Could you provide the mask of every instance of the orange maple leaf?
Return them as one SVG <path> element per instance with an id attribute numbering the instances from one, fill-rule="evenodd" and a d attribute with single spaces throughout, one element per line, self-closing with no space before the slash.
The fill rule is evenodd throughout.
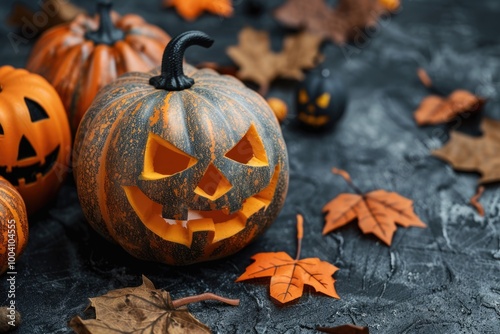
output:
<path id="1" fill-rule="evenodd" d="M 347 224 L 357 218 L 359 226 L 364 234 L 372 233 L 380 239 L 387 245 L 391 245 L 393 236 L 397 228 L 396 224 L 405 227 L 413 226 L 424 228 L 426 226 L 413 211 L 413 201 L 410 200 L 394 192 L 388 192 L 384 190 L 377 190 L 364 194 L 353 184 L 349 175 L 346 171 L 341 170 L 334 168 L 331 172 L 342 176 L 346 181 L 357 193 L 353 194 L 348 193 L 340 195 L 326 204 L 323 209 L 323 213 L 327 213 L 325 217 L 326 223 L 323 230 L 324 235 L 338 228 Z"/>
<path id="2" fill-rule="evenodd" d="M 419 68 L 417 74 L 423 85 L 433 91 L 441 95 L 430 95 L 424 98 L 418 108 L 414 113 L 414 118 L 419 126 L 428 125 L 433 125 L 450 122 L 457 116 L 470 112 L 470 113 L 477 112 L 481 110 L 486 101 L 484 98 L 479 97 L 464 89 L 456 89 L 446 97 L 439 96 L 443 95 L 438 88 L 434 87 L 432 80 L 428 74 L 424 69 Z"/>
<path id="3" fill-rule="evenodd" d="M 205 11 L 211 12 L 211 13 L 227 17 L 231 16 L 233 13 L 232 0 L 163 0 L 164 6 L 169 7 L 175 7 L 178 13 L 187 20 L 191 21 L 196 19 L 199 16 Z"/>
<path id="4" fill-rule="evenodd" d="M 300 259 L 301 244 L 303 235 L 303 217 L 297 214 L 297 229 L 298 249 L 296 258 L 292 259 L 286 252 L 278 252 L 258 253 L 251 258 L 256 261 L 246 268 L 246 271 L 235 281 L 238 282 L 256 278 L 271 277 L 270 286 L 270 295 L 277 301 L 284 304 L 299 298 L 303 293 L 304 285 L 312 286 L 316 291 L 340 299 L 334 287 L 335 280 L 331 276 L 339 269 L 333 265 L 318 258 L 314 258 Z"/>

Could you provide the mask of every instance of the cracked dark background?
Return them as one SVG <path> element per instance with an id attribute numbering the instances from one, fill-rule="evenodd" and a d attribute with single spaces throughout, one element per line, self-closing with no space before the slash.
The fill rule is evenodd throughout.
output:
<path id="1" fill-rule="evenodd" d="M 472 173 L 456 173 L 446 164 L 430 156 L 430 152 L 447 141 L 450 127 L 477 135 L 480 116 L 456 120 L 450 125 L 418 128 L 411 115 L 427 92 L 415 75 L 417 67 L 425 66 L 440 84 L 448 89 L 463 87 L 490 99 L 482 115 L 500 119 L 498 98 L 500 85 L 500 2 L 496 0 L 403 0 L 403 8 L 398 15 L 383 20 L 378 30 L 370 32 L 363 45 L 352 44 L 342 48 L 328 43 L 324 44 L 325 65 L 344 78 L 349 90 L 349 104 L 345 115 L 333 130 L 320 134 L 303 131 L 292 121 L 295 111 L 292 106 L 289 120 L 282 126 L 290 158 L 290 186 L 286 203 L 278 219 L 263 236 L 237 254 L 219 261 L 185 267 L 175 267 L 138 261 L 97 235 L 86 223 L 79 206 L 74 183 L 70 176 L 56 201 L 42 213 L 30 219 L 30 239 L 26 251 L 18 260 L 16 301 L 24 322 L 16 333 L 69 333 L 67 323 L 72 316 L 83 313 L 90 297 L 101 295 L 112 289 L 141 285 L 141 273 L 177 298 L 209 291 L 228 297 L 241 299 L 241 307 L 226 306 L 216 302 L 203 302 L 189 307 L 193 314 L 217 333 L 315 333 L 316 326 L 336 326 L 348 323 L 369 327 L 371 333 L 500 333 L 500 190 L 498 184 L 488 186 L 481 200 L 488 214 L 482 219 L 468 203 L 475 190 L 478 176 Z M 342 192 L 350 191 L 342 179 L 329 173 L 332 166 L 348 170 L 356 184 L 365 191 L 381 188 L 397 192 L 415 201 L 415 211 L 429 227 L 425 229 L 413 228 L 397 230 L 391 247 L 387 247 L 372 236 L 363 235 L 355 223 L 322 237 L 323 220 L 321 209 L 325 203 Z M 339 267 L 335 285 L 341 299 L 337 300 L 307 290 L 297 303 L 283 308 L 270 301 L 268 285 L 233 282 L 251 262 L 250 257 L 257 252 L 285 251 L 292 255 L 296 252 L 295 215 L 302 211 L 306 220 L 302 257 L 318 257 Z M 187 60 L 194 64 L 204 61 L 230 62 L 224 51 L 227 45 L 237 44 L 237 32 L 246 25 L 272 32 L 274 48 L 279 49 L 283 35 L 292 32 L 275 22 L 269 12 L 283 1 L 261 1 L 267 9 L 259 16 L 247 12 L 249 0 L 235 0 L 236 15 L 228 20 L 207 14 L 192 23 L 185 22 L 172 10 L 161 9 L 159 0 L 145 1 L 116 1 L 115 9 L 121 13 L 135 12 L 163 28 L 172 36 L 189 29 L 203 30 L 217 39 L 211 50 L 196 48 L 188 50 Z M 21 44 L 16 53 L 7 36 L 16 31 L 4 23 L 13 1 L 3 0 L 0 6 L 0 63 L 23 67 L 33 43 Z M 269 94 L 293 103 L 295 82 L 277 81 Z M 0 303 L 7 303 L 7 282 L 1 279 Z M 93 13 L 94 2 L 74 1 Z"/>

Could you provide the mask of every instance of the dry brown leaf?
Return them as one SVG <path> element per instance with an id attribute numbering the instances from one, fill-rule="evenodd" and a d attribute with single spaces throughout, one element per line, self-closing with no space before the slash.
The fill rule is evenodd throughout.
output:
<path id="1" fill-rule="evenodd" d="M 321 43 L 321 39 L 308 33 L 302 33 L 292 36 L 286 37 L 283 44 L 283 50 L 278 53 L 272 51 L 268 32 L 255 30 L 252 28 L 248 27 L 241 30 L 239 34 L 239 44 L 236 46 L 231 46 L 227 48 L 227 54 L 240 68 L 236 75 L 241 79 L 251 81 L 259 85 L 261 94 L 265 95 L 269 88 L 270 82 L 277 78 L 283 78 L 301 80 L 305 77 L 302 70 L 315 67 L 320 61 L 319 47 Z"/>
<path id="2" fill-rule="evenodd" d="M 436 95 L 431 95 L 425 98 L 421 103 L 419 107 L 414 113 L 414 117 L 418 125 L 434 125 L 448 122 L 460 115 L 467 112 L 475 112 L 480 111 L 485 102 L 485 100 L 465 90 L 455 90 L 446 99 Z"/>
<path id="3" fill-rule="evenodd" d="M 288 0 L 285 4 L 277 9 L 274 13 L 275 18 L 282 23 L 293 28 L 301 28 L 310 33 L 318 36 L 324 39 L 329 39 L 338 44 L 343 44 L 360 36 L 364 36 L 363 30 L 377 25 L 378 18 L 388 11 L 388 6 L 395 6 L 395 4 L 384 3 L 379 0 L 339 0 L 338 4 L 336 8 L 332 8 L 323 0 Z"/>
<path id="4" fill-rule="evenodd" d="M 338 268 L 329 263 L 316 258 L 300 259 L 301 242 L 303 235 L 303 219 L 301 215 L 297 215 L 297 229 L 298 249 L 296 258 L 292 259 L 287 253 L 283 252 L 258 253 L 251 258 L 256 261 L 246 268 L 245 273 L 240 276 L 236 281 L 238 282 L 246 280 L 258 278 L 271 277 L 270 286 L 270 294 L 272 298 L 278 302 L 283 304 L 297 299 L 301 297 L 303 293 L 304 285 L 312 286 L 316 291 L 338 299 L 339 297 L 334 287 L 335 281 L 332 276 L 338 269 Z"/>
<path id="5" fill-rule="evenodd" d="M 345 325 L 339 326 L 331 328 L 319 327 L 316 329 L 321 332 L 333 334 L 369 334 L 369 330 L 368 327 L 362 327 L 349 324 Z"/>
<path id="6" fill-rule="evenodd" d="M 198 296 L 188 297 L 177 300 L 172 300 L 168 292 L 156 288 L 150 280 L 143 276 L 143 284 L 138 287 L 130 287 L 111 291 L 100 297 L 90 298 L 90 307 L 95 308 L 96 319 L 90 319 L 84 320 L 77 316 L 70 320 L 69 326 L 78 334 L 140 333 L 197 334 L 211 333 L 210 329 L 195 318 L 187 311 L 186 304 L 203 300 L 217 300 L 233 305 L 238 305 L 239 301 L 224 298 L 211 294 L 203 294 Z"/>
<path id="7" fill-rule="evenodd" d="M 326 215 L 325 217 L 326 223 L 323 230 L 323 234 L 327 234 L 336 229 L 349 223 L 357 218 L 359 226 L 364 234 L 372 233 L 386 244 L 391 245 L 393 236 L 397 228 L 396 224 L 405 227 L 413 226 L 422 228 L 426 226 L 413 211 L 413 201 L 410 200 L 394 192 L 388 192 L 384 190 L 377 190 L 364 194 L 353 184 L 349 175 L 346 171 L 333 168 L 332 172 L 343 177 L 350 186 L 355 190 L 356 194 L 347 193 L 339 195 L 324 206 L 323 211 Z"/>
<path id="8" fill-rule="evenodd" d="M 480 202 L 479 201 L 484 191 L 484 186 L 479 186 L 475 195 L 470 199 L 470 203 L 477 211 L 479 215 L 483 217 L 485 216 L 485 212 L 484 208 Z"/>
<path id="9" fill-rule="evenodd" d="M 40 9 L 36 12 L 33 12 L 30 8 L 20 2 L 15 3 L 7 19 L 7 23 L 12 26 L 21 27 L 26 26 L 29 31 L 32 31 L 34 27 L 38 35 L 39 34 L 57 25 L 72 21 L 77 15 L 85 13 L 85 10 L 73 4 L 67 0 L 46 0 L 40 5 Z M 46 18 L 46 24 L 40 24 L 40 18 Z"/>
<path id="10" fill-rule="evenodd" d="M 479 181 L 480 184 L 492 183 L 500 181 L 500 121 L 488 119 L 484 119 L 482 125 L 483 137 L 472 137 L 465 134 L 454 131 L 451 132 L 450 139 L 445 146 L 432 152 L 433 155 L 450 163 L 455 170 L 467 172 L 478 172 L 483 176 Z"/>
<path id="11" fill-rule="evenodd" d="M 192 21 L 197 18 L 205 11 L 218 15 L 225 17 L 230 17 L 233 13 L 233 8 L 231 0 L 163 0 L 163 5 L 166 7 L 175 7 L 177 11 L 181 16 L 187 20 Z"/>

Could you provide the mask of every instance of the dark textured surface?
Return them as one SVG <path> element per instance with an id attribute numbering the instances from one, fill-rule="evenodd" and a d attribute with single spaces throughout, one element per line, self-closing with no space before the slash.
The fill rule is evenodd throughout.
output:
<path id="1" fill-rule="evenodd" d="M 418 82 L 414 72 L 419 65 L 438 71 L 435 79 L 445 86 L 463 86 L 490 98 L 484 114 L 500 119 L 498 100 L 500 60 L 499 14 L 500 2 L 496 0 L 407 0 L 398 16 L 384 20 L 381 29 L 363 45 L 341 49 L 328 43 L 324 49 L 327 66 L 342 74 L 349 87 L 350 101 L 346 114 L 333 131 L 322 134 L 305 133 L 289 122 L 282 126 L 289 150 L 291 173 L 289 195 L 281 215 L 264 236 L 236 255 L 222 261 L 181 268 L 139 262 L 91 231 L 81 214 L 72 182 L 67 182 L 54 206 L 30 222 L 31 239 L 23 257 L 19 259 L 16 299 L 24 321 L 19 333 L 67 333 L 67 320 L 87 307 L 87 297 L 103 294 L 111 289 L 140 284 L 140 275 L 145 274 L 159 287 L 171 291 L 173 298 L 209 291 L 241 300 L 241 306 L 237 308 L 210 302 L 191 305 L 190 310 L 217 333 L 314 333 L 316 325 L 333 326 L 350 323 L 369 327 L 372 333 L 500 333 L 500 190 L 498 185 L 489 185 L 481 201 L 486 206 L 487 216 L 481 219 L 467 203 L 475 191 L 477 175 L 452 172 L 452 168 L 429 156 L 430 150 L 440 147 L 447 138 L 449 126 L 418 128 L 410 115 L 427 91 Z M 381 188 L 397 192 L 414 200 L 417 214 L 429 225 L 427 229 L 398 229 L 391 247 L 386 247 L 371 236 L 362 235 L 355 223 L 327 236 L 320 235 L 323 225 L 321 208 L 330 198 L 349 190 L 341 178 L 330 174 L 333 165 L 348 170 L 359 187 L 365 190 Z M 338 266 L 336 288 L 342 299 L 337 300 L 307 292 L 296 304 L 281 308 L 269 300 L 267 285 L 233 282 L 250 262 L 250 255 L 265 251 L 284 251 L 295 254 L 295 214 L 300 210 L 306 218 L 302 257 L 319 257 Z M 186 55 L 190 62 L 217 60 L 228 64 L 223 48 L 236 42 L 237 31 L 246 25 L 269 30 L 275 35 L 274 46 L 279 47 L 279 37 L 287 33 L 267 13 L 261 16 L 243 15 L 247 1 L 235 0 L 237 17 L 227 20 L 212 16 L 204 16 L 194 23 L 186 23 L 169 10 L 159 10 L 160 0 L 139 2 L 121 1 L 117 9 L 122 13 L 136 11 L 174 35 L 188 29 L 202 29 L 218 41 L 211 50 L 193 49 Z M 1 24 L 0 63 L 23 66 L 32 44 L 22 45 L 16 54 L 6 37 L 11 28 Z M 294 83 L 279 82 L 270 93 L 292 102 Z M 477 133 L 477 117 L 454 122 L 469 132 Z M 3 0 L 0 11 L 3 22 L 12 1 Z M 3 279 L 1 300 L 6 301 L 6 283 Z"/>

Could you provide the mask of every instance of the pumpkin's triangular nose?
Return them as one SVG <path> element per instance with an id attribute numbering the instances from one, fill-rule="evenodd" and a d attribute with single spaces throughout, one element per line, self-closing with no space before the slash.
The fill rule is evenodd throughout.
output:
<path id="1" fill-rule="evenodd" d="M 18 151 L 18 155 L 17 160 L 20 160 L 28 158 L 35 157 L 37 155 L 35 150 L 27 138 L 23 135 L 20 142 Z"/>
<path id="2" fill-rule="evenodd" d="M 213 163 L 210 163 L 204 174 L 202 178 L 198 184 L 194 192 L 199 195 L 213 201 L 219 198 L 228 192 L 232 187 L 231 183 L 227 179 L 217 168 Z"/>

